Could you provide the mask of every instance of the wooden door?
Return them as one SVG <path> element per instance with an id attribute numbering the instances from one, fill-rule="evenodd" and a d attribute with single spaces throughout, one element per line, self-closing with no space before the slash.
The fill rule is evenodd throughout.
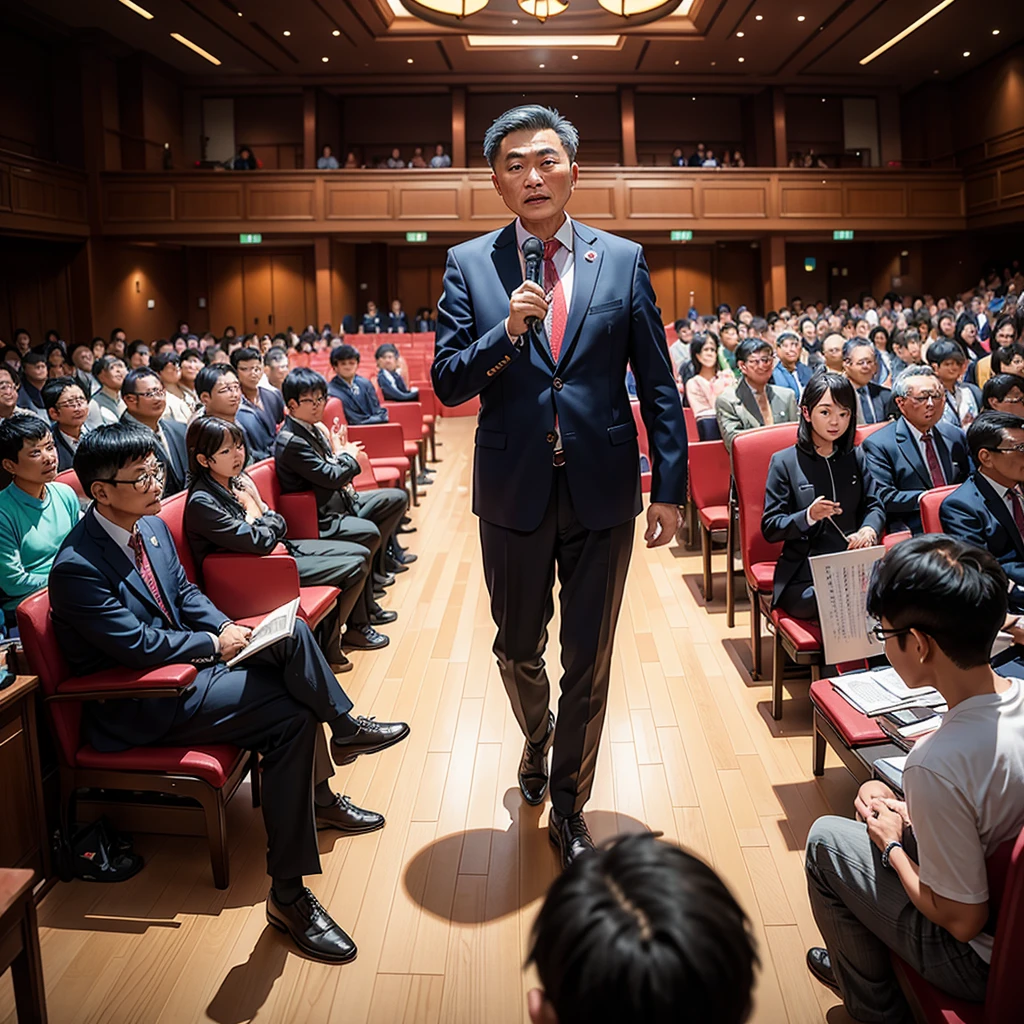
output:
<path id="1" fill-rule="evenodd" d="M 672 322 L 679 317 L 685 315 L 686 307 L 677 308 L 675 285 L 675 253 L 671 250 L 653 248 L 645 251 L 646 258 L 657 303 L 661 310 L 663 322 Z"/>
<path id="2" fill-rule="evenodd" d="M 243 280 L 243 258 L 241 254 L 212 252 L 209 259 L 210 286 L 209 297 L 209 315 L 210 329 L 218 338 L 222 336 L 226 326 L 233 325 L 238 333 L 246 329 L 246 319 Z"/>
<path id="3" fill-rule="evenodd" d="M 269 254 L 246 253 L 242 258 L 243 268 L 245 323 L 244 329 L 246 333 L 261 333 L 272 329 L 273 313 L 272 258 Z"/>
<path id="4" fill-rule="evenodd" d="M 711 260 L 712 252 L 707 249 L 694 249 L 682 247 L 675 253 L 675 288 L 677 317 L 684 317 L 692 304 L 696 305 L 697 310 L 705 316 L 713 312 Z"/>
<path id="5" fill-rule="evenodd" d="M 304 261 L 301 253 L 294 254 L 274 254 L 271 258 L 271 269 L 273 302 L 272 306 L 273 318 L 272 324 L 266 328 L 272 334 L 292 328 L 300 334 L 311 320 L 307 313 Z"/>

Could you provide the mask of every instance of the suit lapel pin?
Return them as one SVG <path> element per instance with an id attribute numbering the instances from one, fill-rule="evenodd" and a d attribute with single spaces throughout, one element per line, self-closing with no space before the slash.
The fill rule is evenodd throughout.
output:
<path id="1" fill-rule="evenodd" d="M 592 262 L 596 259 L 597 255 L 594 250 L 590 250 L 585 253 L 584 258 L 587 262 Z"/>
<path id="2" fill-rule="evenodd" d="M 150 540 L 152 545 L 155 547 L 159 547 L 159 544 L 157 539 L 155 536 L 151 536 Z"/>

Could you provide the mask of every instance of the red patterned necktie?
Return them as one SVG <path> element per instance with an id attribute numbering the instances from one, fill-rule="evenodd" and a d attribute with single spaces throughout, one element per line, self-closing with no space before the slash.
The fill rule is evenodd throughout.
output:
<path id="1" fill-rule="evenodd" d="M 135 552 L 135 564 L 138 572 L 154 600 L 168 621 L 173 621 L 164 602 L 146 550 L 144 539 L 137 529 L 130 535 L 129 544 Z"/>
<path id="2" fill-rule="evenodd" d="M 1008 491 L 1011 498 L 1011 502 L 1014 521 L 1020 534 L 1024 539 L 1024 507 L 1022 507 L 1022 499 L 1021 494 L 1018 488 L 1014 488 Z"/>
<path id="3" fill-rule="evenodd" d="M 561 242 L 555 238 L 544 243 L 544 259 L 543 263 L 545 291 L 551 295 L 551 326 L 549 334 L 549 344 L 553 360 L 557 364 L 564 336 L 567 318 L 567 310 L 563 286 L 554 262 L 554 255 L 561 246 Z"/>
<path id="4" fill-rule="evenodd" d="M 932 488 L 944 487 L 946 483 L 944 474 L 936 452 L 932 435 L 929 432 L 922 435 L 922 441 L 925 447 L 926 460 L 932 482 Z"/>

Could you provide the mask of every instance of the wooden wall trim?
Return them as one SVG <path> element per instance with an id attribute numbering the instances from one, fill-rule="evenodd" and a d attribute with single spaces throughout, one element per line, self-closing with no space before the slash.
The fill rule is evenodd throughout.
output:
<path id="1" fill-rule="evenodd" d="M 171 237 L 235 233 L 239 230 L 296 234 L 340 233 L 366 235 L 421 229 L 472 234 L 506 223 L 510 216 L 491 185 L 489 170 L 455 168 L 448 170 L 361 171 L 164 172 L 107 172 L 101 175 L 102 231 L 106 235 Z M 964 180 L 961 171 L 750 169 L 710 171 L 646 167 L 586 167 L 568 209 L 572 215 L 611 231 L 653 231 L 682 227 L 725 233 L 784 231 L 788 233 L 829 231 L 838 227 L 893 233 L 904 231 L 953 233 L 967 228 Z"/>
<path id="2" fill-rule="evenodd" d="M 83 238 L 89 236 L 87 194 L 87 179 L 84 173 L 18 154 L 0 151 L 0 232 L 59 237 Z"/>
<path id="3" fill-rule="evenodd" d="M 1015 158 L 1000 160 L 967 174 L 965 180 L 965 200 L 967 213 L 971 227 L 990 227 L 1024 220 L 1024 153 L 1020 153 Z"/>

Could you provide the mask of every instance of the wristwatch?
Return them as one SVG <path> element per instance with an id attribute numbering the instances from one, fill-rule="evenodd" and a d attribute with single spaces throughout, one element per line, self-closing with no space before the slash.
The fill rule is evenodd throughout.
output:
<path id="1" fill-rule="evenodd" d="M 883 868 L 888 868 L 891 866 L 890 861 L 890 855 L 893 850 L 897 848 L 903 848 L 902 842 L 898 840 L 893 840 L 888 843 L 882 853 L 881 859 Z"/>

